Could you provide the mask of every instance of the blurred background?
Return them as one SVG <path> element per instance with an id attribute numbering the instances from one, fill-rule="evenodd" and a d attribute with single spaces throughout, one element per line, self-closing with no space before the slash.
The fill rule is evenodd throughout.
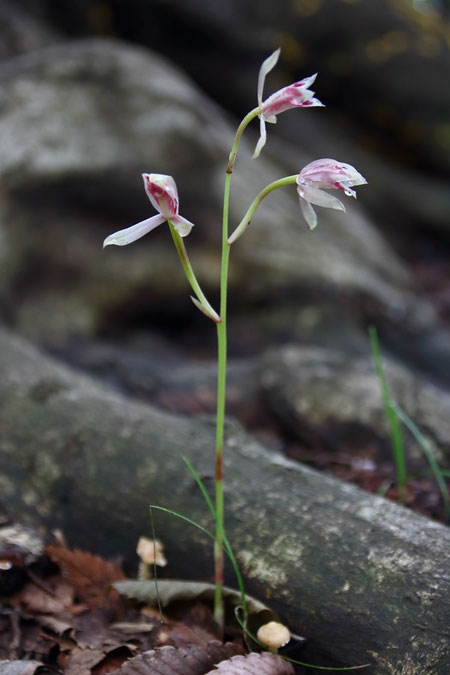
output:
<path id="1" fill-rule="evenodd" d="M 450 160 L 448 22 L 449 3 L 443 0 L 377 0 L 265 0 L 255 3 L 250 0 L 232 0 L 222 3 L 194 0 L 188 3 L 176 0 L 24 0 L 19 4 L 2 0 L 0 7 L 3 30 L 0 52 L 5 65 L 15 57 L 54 45 L 75 44 L 81 37 L 111 38 L 147 48 L 168 58 L 237 121 L 255 104 L 256 77 L 261 62 L 277 45 L 282 47 L 281 63 L 266 86 L 266 93 L 317 71 L 317 96 L 328 105 L 325 114 L 303 114 L 304 120 L 295 111 L 279 118 L 278 126 L 269 132 L 317 157 L 339 149 L 344 160 L 354 164 L 370 178 L 371 189 L 361 191 L 360 200 L 369 205 L 377 225 L 420 277 L 425 289 L 441 295 L 440 280 L 442 246 L 448 241 L 448 172 Z M 109 110 L 109 122 L 119 115 L 120 98 Z M 448 297 L 439 297 L 440 310 L 448 312 Z M 41 151 L 37 142 L 34 152 Z"/>
<path id="2" fill-rule="evenodd" d="M 231 219 L 235 225 L 255 194 L 269 181 L 295 172 L 312 159 L 329 156 L 355 165 L 368 181 L 348 207 L 347 217 L 319 208 L 319 226 L 312 237 L 302 221 L 295 192 L 272 195 L 232 254 L 230 306 L 232 357 L 247 358 L 277 344 L 295 343 L 343 350 L 350 355 L 368 353 L 367 325 L 375 322 L 390 353 L 430 381 L 446 387 L 450 382 L 448 327 L 450 315 L 448 174 L 450 161 L 448 0 L 228 0 L 222 3 L 199 0 L 0 0 L 0 144 L 0 248 L 1 262 L 0 317 L 3 324 L 72 363 L 109 377 L 122 387 L 132 369 L 130 365 L 117 377 L 117 362 L 137 353 L 203 362 L 215 356 L 215 333 L 193 309 L 165 227 L 129 248 L 100 251 L 104 236 L 154 214 L 141 186 L 142 171 L 174 174 L 180 193 L 181 214 L 198 224 L 187 241 L 198 275 L 212 301 L 217 302 L 219 225 L 224 166 L 236 124 L 255 104 L 259 64 L 280 45 L 282 59 L 266 81 L 265 94 L 318 71 L 314 88 L 327 108 L 287 111 L 268 130 L 270 139 L 258 163 L 249 159 L 257 138 L 257 124 L 248 131 L 237 163 Z M 142 381 L 133 391 L 150 393 L 151 385 Z"/>

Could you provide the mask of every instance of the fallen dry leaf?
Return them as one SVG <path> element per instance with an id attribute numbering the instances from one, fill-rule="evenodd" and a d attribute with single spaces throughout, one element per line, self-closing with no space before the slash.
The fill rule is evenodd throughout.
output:
<path id="1" fill-rule="evenodd" d="M 25 661 L 13 660 L 15 661 L 2 660 L 0 663 L 0 675 L 35 675 L 37 669 L 41 667 L 42 663 L 35 661 Z"/>
<path id="2" fill-rule="evenodd" d="M 73 601 L 73 587 L 59 576 L 46 579 L 42 586 L 38 586 L 33 582 L 27 583 L 23 589 L 14 597 L 15 603 L 22 603 L 28 612 L 44 614 L 59 614 L 72 605 Z"/>
<path id="3" fill-rule="evenodd" d="M 222 644 L 218 641 L 213 641 L 202 647 L 195 645 L 178 648 L 168 646 L 151 650 L 129 660 L 111 675 L 202 675 L 215 664 L 241 652 L 240 648 L 233 643 Z"/>
<path id="4" fill-rule="evenodd" d="M 121 569 L 116 565 L 105 560 L 99 556 L 77 550 L 72 551 L 63 547 L 51 546 L 46 549 L 47 555 L 59 566 L 68 581 L 72 585 L 79 600 L 84 603 L 90 608 L 95 608 L 115 605 L 116 592 L 109 589 L 113 582 L 126 578 Z"/>
<path id="5" fill-rule="evenodd" d="M 68 620 L 69 616 L 61 615 L 63 616 L 37 615 L 34 617 L 40 626 L 47 628 L 57 635 L 61 636 L 72 628 L 72 622 Z"/>
<path id="6" fill-rule="evenodd" d="M 77 615 L 73 620 L 73 638 L 81 649 L 102 649 L 108 647 L 117 647 L 123 645 L 125 641 L 123 634 L 110 628 L 110 616 L 108 611 L 102 608 L 94 610 L 87 610 Z"/>
<path id="7" fill-rule="evenodd" d="M 65 665 L 64 670 L 65 675 L 90 675 L 92 668 L 98 664 L 105 656 L 104 650 L 100 649 L 80 649 L 75 647 L 70 654 Z"/>
<path id="8" fill-rule="evenodd" d="M 292 664 L 284 660 L 280 656 L 270 653 L 260 653 L 262 654 L 253 653 L 243 656 L 242 655 L 234 656 L 229 660 L 220 662 L 213 670 L 206 673 L 206 675 L 294 675 L 295 672 Z"/>
<path id="9" fill-rule="evenodd" d="M 130 651 L 125 648 L 121 648 L 112 651 L 108 653 L 102 661 L 96 666 L 92 669 L 91 674 L 94 675 L 103 675 L 110 674 L 119 668 L 130 656 Z"/>
<path id="10" fill-rule="evenodd" d="M 122 594 L 148 604 L 158 604 L 158 599 L 162 607 L 166 607 L 170 604 L 177 601 L 204 600 L 214 600 L 215 587 L 212 583 L 192 581 L 165 579 L 144 581 L 128 580 L 114 582 L 114 587 Z M 239 591 L 225 586 L 223 590 L 224 601 L 231 606 L 239 606 L 241 602 L 241 595 Z M 263 603 L 251 596 L 246 595 L 247 608 L 249 612 L 254 613 L 271 610 Z"/>
<path id="11" fill-rule="evenodd" d="M 210 640 L 214 640 L 220 638 L 217 624 L 214 619 L 212 603 L 193 601 L 189 602 L 181 602 L 173 603 L 166 612 L 166 616 L 169 620 L 182 622 L 185 626 L 200 628 L 207 632 L 211 635 Z"/>
<path id="12" fill-rule="evenodd" d="M 159 625 L 152 634 L 153 643 L 155 647 L 160 647 L 168 645 L 176 647 L 182 647 L 192 645 L 205 646 L 209 643 L 217 639 L 216 635 L 200 627 L 192 627 L 180 622 L 170 622 Z"/>

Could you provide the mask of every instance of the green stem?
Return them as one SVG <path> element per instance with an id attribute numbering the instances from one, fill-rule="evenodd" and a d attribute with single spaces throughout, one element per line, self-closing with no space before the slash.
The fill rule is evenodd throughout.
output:
<path id="1" fill-rule="evenodd" d="M 391 398 L 384 371 L 377 332 L 374 326 L 369 326 L 369 333 L 376 368 L 381 390 L 383 403 L 385 410 L 385 415 L 389 425 L 395 463 L 398 491 L 398 495 L 400 503 L 404 504 L 406 500 L 406 491 L 407 475 L 404 446 L 402 432 L 398 414 Z"/>
<path id="2" fill-rule="evenodd" d="M 242 235 L 249 224 L 257 208 L 262 200 L 272 191 L 280 187 L 295 183 L 298 177 L 298 173 L 275 181 L 267 185 L 257 196 L 253 201 L 240 223 L 228 240 L 229 246 L 233 243 Z"/>
<path id="3" fill-rule="evenodd" d="M 216 323 L 220 323 L 220 317 L 209 303 L 200 286 L 193 271 L 182 237 L 178 233 L 169 219 L 168 221 L 173 240 L 186 276 L 198 300 L 198 305 L 194 298 L 192 298 L 198 308 Z"/>
<path id="4" fill-rule="evenodd" d="M 227 167 L 227 174 L 231 174 L 233 169 L 236 158 L 238 146 L 242 135 L 245 129 L 250 122 L 258 115 L 260 111 L 259 106 L 251 111 L 244 117 L 239 126 L 236 132 L 231 150 Z"/>
<path id="5" fill-rule="evenodd" d="M 224 617 L 223 602 L 224 567 L 224 502 L 223 479 L 224 426 L 225 420 L 226 382 L 227 352 L 227 306 L 228 272 L 230 249 L 228 242 L 229 207 L 231 179 L 239 143 L 244 130 L 247 126 L 259 113 L 259 107 L 249 112 L 240 123 L 235 135 L 226 170 L 224 190 L 222 233 L 222 245 L 220 287 L 220 321 L 217 325 L 218 355 L 216 432 L 215 491 L 215 501 L 216 523 L 214 551 L 214 572 L 215 584 L 214 617 L 221 631 L 223 630 Z"/>
<path id="6" fill-rule="evenodd" d="M 217 325 L 218 356 L 217 397 L 216 437 L 215 488 L 216 532 L 214 550 L 215 572 L 215 592 L 214 615 L 219 627 L 223 628 L 223 604 L 222 597 L 224 565 L 223 542 L 224 520 L 223 468 L 224 433 L 225 411 L 227 351 L 227 300 L 228 270 L 230 247 L 227 242 L 228 236 L 228 220 L 231 173 L 227 173 L 225 180 L 223 215 L 221 272 L 220 285 L 220 313 L 221 321 Z"/>

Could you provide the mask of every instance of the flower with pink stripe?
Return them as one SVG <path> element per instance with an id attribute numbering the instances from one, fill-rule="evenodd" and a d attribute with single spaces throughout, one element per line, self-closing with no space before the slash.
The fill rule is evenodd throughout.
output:
<path id="1" fill-rule="evenodd" d="M 298 107 L 324 106 L 318 99 L 314 98 L 314 92 L 309 90 L 316 78 L 317 74 L 313 75 L 281 89 L 273 94 L 263 102 L 262 98 L 265 79 L 267 75 L 274 67 L 279 59 L 280 49 L 277 49 L 273 54 L 264 61 L 260 69 L 258 83 L 258 103 L 260 110 L 260 136 L 254 153 L 253 158 L 257 158 L 265 144 L 267 138 L 265 123 L 276 123 L 276 116 L 281 113 L 290 109 Z"/>
<path id="2" fill-rule="evenodd" d="M 104 241 L 103 246 L 114 245 L 123 246 L 133 242 L 140 238 L 167 220 L 170 221 L 175 229 L 181 237 L 188 235 L 194 224 L 178 214 L 179 204 L 177 188 L 174 180 L 171 176 L 160 174 L 148 174 L 144 173 L 142 175 L 146 193 L 154 207 L 159 213 L 132 226 L 109 235 Z"/>
<path id="3" fill-rule="evenodd" d="M 296 180 L 301 209 L 306 221 L 311 229 L 315 228 L 317 224 L 317 216 L 311 204 L 334 209 L 345 211 L 345 206 L 338 198 L 323 191 L 323 188 L 343 190 L 346 195 L 356 198 L 356 192 L 351 188 L 368 183 L 366 179 L 351 165 L 326 158 L 313 161 L 302 169 Z"/>

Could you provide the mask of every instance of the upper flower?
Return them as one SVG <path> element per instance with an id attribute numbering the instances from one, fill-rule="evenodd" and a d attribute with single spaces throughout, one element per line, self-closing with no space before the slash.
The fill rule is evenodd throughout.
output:
<path id="1" fill-rule="evenodd" d="M 103 247 L 110 245 L 117 245 L 121 246 L 129 244 L 143 236 L 165 221 L 170 220 L 179 235 L 183 237 L 189 234 L 194 224 L 180 216 L 178 212 L 179 204 L 177 188 L 174 180 L 171 176 L 159 174 L 147 174 L 142 174 L 144 182 L 145 190 L 153 206 L 159 213 L 130 227 L 114 233 L 107 237 L 103 243 Z"/>
<path id="2" fill-rule="evenodd" d="M 312 162 L 303 168 L 297 178 L 297 191 L 299 195 L 302 212 L 310 228 L 313 229 L 317 224 L 317 216 L 311 204 L 345 211 L 345 206 L 338 198 L 322 191 L 322 188 L 343 190 L 346 195 L 356 198 L 356 193 L 352 187 L 368 183 L 364 177 L 351 165 L 331 159 L 320 159 Z"/>
<path id="3" fill-rule="evenodd" d="M 314 92 L 309 90 L 315 79 L 318 74 L 313 75 L 281 89 L 273 94 L 263 102 L 262 98 L 265 79 L 267 74 L 273 69 L 279 59 L 280 49 L 278 49 L 264 61 L 260 69 L 258 81 L 258 103 L 260 110 L 260 136 L 254 153 L 253 158 L 257 158 L 265 144 L 266 140 L 266 133 L 265 122 L 276 123 L 276 116 L 280 113 L 295 107 L 301 107 L 324 106 L 318 99 L 314 98 Z"/>

